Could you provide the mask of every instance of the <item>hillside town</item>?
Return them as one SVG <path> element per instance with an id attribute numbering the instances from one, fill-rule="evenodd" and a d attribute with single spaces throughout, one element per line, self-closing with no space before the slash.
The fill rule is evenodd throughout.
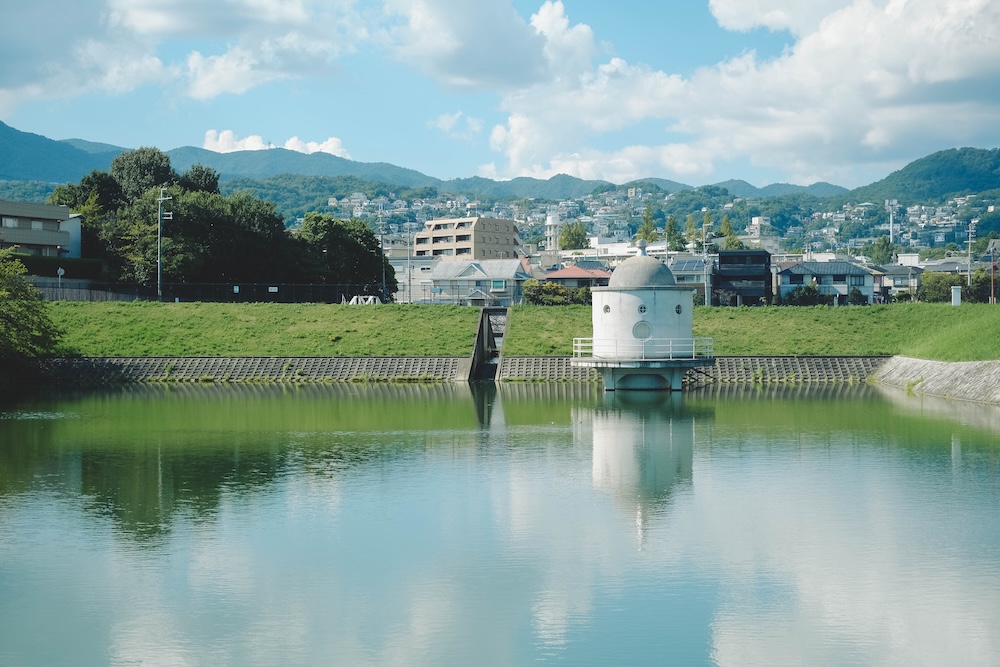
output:
<path id="1" fill-rule="evenodd" d="M 894 200 L 840 204 L 814 197 L 805 204 L 784 198 L 758 199 L 734 196 L 716 185 L 668 193 L 657 187 L 628 186 L 564 200 L 475 200 L 462 195 L 403 198 L 355 193 L 343 198 L 330 197 L 322 214 L 338 219 L 363 220 L 373 230 L 395 275 L 396 291 L 382 289 L 385 299 L 403 303 L 438 303 L 503 306 L 525 302 L 525 282 L 552 283 L 570 291 L 605 285 L 616 266 L 637 253 L 636 242 L 641 236 L 647 243 L 647 253 L 669 266 L 677 282 L 692 286 L 698 302 L 724 306 L 791 303 L 874 304 L 922 298 L 923 273 L 945 274 L 953 285 L 989 282 L 985 301 L 994 301 L 995 257 L 999 253 L 995 191 L 946 199 L 943 203 L 903 205 Z M 66 207 L 16 202 L 0 202 L 0 245 L 41 257 L 80 258 L 82 254 L 80 217 Z M 35 276 L 40 288 L 86 287 L 84 283 L 60 276 Z M 812 301 L 799 301 L 809 286 Z M 296 235 L 301 219 L 288 230 Z"/>
<path id="2" fill-rule="evenodd" d="M 990 197 L 971 195 L 948 199 L 943 205 L 901 205 L 897 202 L 845 204 L 835 211 L 814 211 L 781 228 L 766 215 L 738 216 L 759 203 L 735 196 L 715 210 L 701 209 L 692 232 L 689 218 L 682 248 L 671 247 L 661 222 L 646 251 L 669 266 L 678 281 L 691 284 L 702 301 L 714 305 L 746 305 L 785 302 L 794 288 L 812 283 L 831 305 L 884 303 L 917 298 L 925 270 L 960 277 L 970 284 L 977 271 L 993 275 L 995 256 L 1000 253 L 996 232 L 976 233 L 981 214 L 996 214 L 996 205 Z M 481 203 L 462 197 L 440 201 L 367 200 L 359 192 L 349 200 L 352 216 L 366 217 L 384 232 L 384 244 L 399 283 L 396 301 L 495 304 L 518 303 L 520 296 L 519 284 L 531 279 L 577 288 L 605 285 L 616 265 L 636 254 L 635 235 L 648 208 L 667 205 L 676 194 L 661 196 L 634 187 L 557 202 L 497 203 L 485 210 Z M 585 246 L 564 248 L 559 242 L 566 227 L 578 223 L 587 230 Z M 738 242 L 732 250 L 723 249 L 725 220 Z M 481 233 L 504 221 L 509 237 Z M 460 280 L 454 262 L 469 266 L 467 279 Z M 398 222 L 399 216 L 412 214 L 412 221 Z M 331 206 L 346 206 L 348 202 L 330 202 Z"/>

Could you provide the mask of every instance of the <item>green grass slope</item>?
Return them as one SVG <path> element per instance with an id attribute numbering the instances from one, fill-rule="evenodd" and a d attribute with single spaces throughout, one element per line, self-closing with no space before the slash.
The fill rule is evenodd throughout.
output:
<path id="1" fill-rule="evenodd" d="M 309 304 L 152 303 L 148 302 L 107 303 L 52 302 L 50 314 L 65 333 L 61 348 L 62 353 L 89 356 L 463 356 L 471 354 L 479 310 L 450 306 L 364 306 Z"/>
<path id="2" fill-rule="evenodd" d="M 776 356 L 787 355 L 820 356 L 854 356 L 901 355 L 948 361 L 962 361 L 1000 359 L 1000 341 L 994 333 L 1000 329 L 1000 307 L 981 304 L 966 304 L 958 308 L 945 304 L 896 304 L 884 306 L 831 308 L 827 307 L 697 308 L 694 317 L 694 335 L 712 337 L 716 355 Z M 518 307 L 510 317 L 503 353 L 512 356 L 568 355 L 572 353 L 572 338 L 592 336 L 590 307 L 573 306 L 560 308 Z"/>
<path id="3" fill-rule="evenodd" d="M 354 306 L 313 304 L 105 303 L 52 302 L 50 311 L 55 322 L 66 332 L 61 352 L 89 356 L 465 356 L 471 354 L 479 310 L 474 308 L 431 305 Z M 716 355 L 770 356 L 775 355 L 834 356 L 902 355 L 948 361 L 1000 360 L 1000 307 L 982 304 L 966 304 L 958 308 L 945 304 L 897 304 L 888 306 L 844 307 L 697 308 L 694 317 L 694 335 L 713 337 Z M 508 356 L 571 356 L 573 337 L 591 337 L 591 309 L 587 306 L 546 307 L 521 305 L 512 310 L 502 352 Z"/>

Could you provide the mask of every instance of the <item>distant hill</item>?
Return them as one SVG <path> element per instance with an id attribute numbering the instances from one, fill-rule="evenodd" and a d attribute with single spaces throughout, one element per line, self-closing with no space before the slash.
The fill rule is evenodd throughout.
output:
<path id="1" fill-rule="evenodd" d="M 589 194 L 599 187 L 612 185 L 606 181 L 594 180 L 585 180 L 563 174 L 558 174 L 546 180 L 524 177 L 515 178 L 508 181 L 496 181 L 480 177 L 475 177 L 443 181 L 438 184 L 438 189 L 447 192 L 498 197 L 531 198 L 554 200 L 577 198 Z"/>
<path id="2" fill-rule="evenodd" d="M 130 149 L 116 146 L 110 144 L 87 141 L 82 139 L 67 139 L 61 141 L 85 152 L 93 154 L 104 154 L 117 155 Z"/>
<path id="3" fill-rule="evenodd" d="M 667 179 L 657 178 L 644 178 L 628 182 L 621 186 L 626 188 L 633 187 L 641 188 L 644 186 L 653 185 L 668 193 L 672 193 L 684 190 L 693 189 L 693 186 L 672 181 Z"/>
<path id="4" fill-rule="evenodd" d="M 846 194 L 850 192 L 845 188 L 820 181 L 808 186 L 804 186 L 782 183 L 768 185 L 762 188 L 758 188 L 743 180 L 730 180 L 714 184 L 728 190 L 732 195 L 743 198 L 752 198 L 779 197 L 792 194 L 806 194 L 822 198 Z"/>
<path id="5" fill-rule="evenodd" d="M 959 148 L 940 151 L 915 161 L 875 183 L 850 191 L 849 198 L 854 201 L 882 202 L 888 199 L 897 199 L 902 204 L 921 201 L 942 199 L 948 196 L 1000 188 L 1000 149 Z"/>
<path id="6" fill-rule="evenodd" d="M 440 181 L 416 171 L 385 163 L 369 163 L 357 162 L 325 153 L 306 154 L 281 148 L 255 151 L 239 151 L 227 153 L 219 153 L 195 147 L 184 147 L 167 151 L 175 171 L 184 172 L 196 163 L 216 169 L 223 177 L 239 176 L 258 179 L 284 174 L 294 174 L 306 176 L 353 176 L 367 180 L 410 187 L 436 186 Z"/>
<path id="7" fill-rule="evenodd" d="M 279 148 L 267 150 L 218 153 L 195 147 L 182 147 L 167 152 L 175 169 L 181 173 L 197 162 L 217 170 L 224 180 L 234 178 L 261 180 L 283 175 L 326 177 L 350 177 L 401 188 L 435 188 L 440 191 L 459 194 L 556 200 L 574 198 L 615 187 L 607 181 L 585 180 L 562 174 L 543 180 L 525 177 L 499 181 L 476 177 L 445 181 L 387 163 L 362 163 L 323 153 L 305 154 Z M 761 198 L 803 193 L 836 200 L 877 202 L 897 198 L 901 203 L 935 200 L 958 194 L 1000 188 L 1000 149 L 961 148 L 941 151 L 915 161 L 875 183 L 850 191 L 827 182 L 808 185 L 774 184 L 759 189 L 743 180 L 731 180 L 716 184 L 739 198 Z M 77 182 L 93 169 L 108 170 L 113 158 L 126 148 L 79 139 L 56 141 L 43 136 L 20 131 L 0 122 L 0 181 L 50 183 Z M 690 190 L 691 186 L 664 179 L 638 179 L 627 185 L 654 185 L 670 194 Z M 25 185 L 26 191 L 34 191 L 35 198 L 41 193 L 37 185 Z"/>
<path id="8" fill-rule="evenodd" d="M 95 169 L 107 169 L 116 153 L 94 153 L 83 150 L 65 142 L 55 141 L 39 135 L 20 131 L 0 122 L 0 179 L 19 181 L 66 182 L 78 181 L 86 174 Z"/>

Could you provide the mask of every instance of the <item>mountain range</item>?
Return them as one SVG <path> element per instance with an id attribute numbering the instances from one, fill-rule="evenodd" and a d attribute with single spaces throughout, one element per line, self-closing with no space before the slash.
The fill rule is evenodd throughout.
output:
<path id="1" fill-rule="evenodd" d="M 174 168 L 181 173 L 197 163 L 210 167 L 219 173 L 223 181 L 235 178 L 259 180 L 285 174 L 332 177 L 349 176 L 366 181 L 411 188 L 431 187 L 441 192 L 470 195 L 558 200 L 578 197 L 619 185 L 643 187 L 654 186 L 667 193 L 694 188 L 689 185 L 659 178 L 640 179 L 626 184 L 614 184 L 600 180 L 585 180 L 563 174 L 545 180 L 525 177 L 499 181 L 478 177 L 443 180 L 392 164 L 359 162 L 323 153 L 306 154 L 280 148 L 266 150 L 220 153 L 189 146 L 166 151 Z M 875 183 L 852 190 L 823 182 L 805 186 L 778 183 L 759 188 L 741 179 L 717 183 L 736 197 L 757 198 L 804 194 L 820 197 L 843 197 L 858 201 L 879 201 L 883 199 L 920 200 L 944 197 L 952 194 L 1000 188 L 1000 149 L 961 148 L 938 152 L 915 161 Z M 40 135 L 23 132 L 0 122 L 0 180 L 56 183 L 77 182 L 93 169 L 108 170 L 115 156 L 128 149 L 81 139 L 53 140 Z"/>

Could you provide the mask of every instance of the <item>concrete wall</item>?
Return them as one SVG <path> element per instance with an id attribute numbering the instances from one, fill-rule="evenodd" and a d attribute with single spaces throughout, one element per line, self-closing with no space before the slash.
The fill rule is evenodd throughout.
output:
<path id="1" fill-rule="evenodd" d="M 1000 361 L 962 362 L 951 362 L 931 361 L 898 356 L 886 362 L 874 375 L 874 380 L 881 384 L 903 388 L 915 394 L 924 394 L 938 397 L 981 402 L 1000 403 Z"/>

